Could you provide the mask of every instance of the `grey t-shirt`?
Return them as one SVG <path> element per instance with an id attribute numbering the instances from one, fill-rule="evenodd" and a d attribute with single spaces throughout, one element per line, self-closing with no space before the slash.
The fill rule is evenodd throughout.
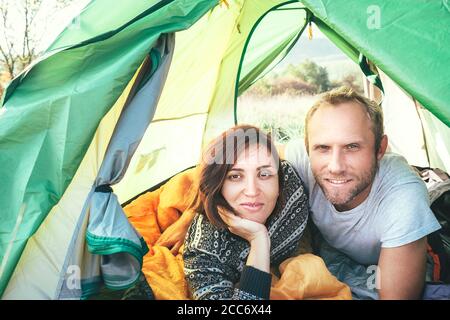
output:
<path id="1" fill-rule="evenodd" d="M 428 193 L 424 183 L 408 164 L 402 156 L 391 153 L 385 154 L 381 161 L 369 195 L 364 202 L 352 210 L 341 212 L 337 211 L 325 196 L 322 190 L 315 180 L 311 170 L 309 160 L 303 141 L 295 140 L 287 144 L 284 157 L 295 167 L 308 190 L 312 219 L 327 242 L 334 247 L 358 262 L 366 265 L 378 264 L 381 247 L 388 248 L 401 246 L 415 241 L 441 228 L 430 208 Z"/>

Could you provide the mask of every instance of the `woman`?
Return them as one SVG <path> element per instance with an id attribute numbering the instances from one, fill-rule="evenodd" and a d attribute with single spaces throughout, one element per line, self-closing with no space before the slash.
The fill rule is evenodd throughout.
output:
<path id="1" fill-rule="evenodd" d="M 269 299 L 271 281 L 270 266 L 278 264 L 290 256 L 295 250 L 305 228 L 308 216 L 308 200 L 300 179 L 292 167 L 286 161 L 280 161 L 276 150 L 270 138 L 254 126 L 237 126 L 227 131 L 211 143 L 204 156 L 200 168 L 199 190 L 193 208 L 197 213 L 188 230 L 183 254 L 185 276 L 194 299 Z"/>

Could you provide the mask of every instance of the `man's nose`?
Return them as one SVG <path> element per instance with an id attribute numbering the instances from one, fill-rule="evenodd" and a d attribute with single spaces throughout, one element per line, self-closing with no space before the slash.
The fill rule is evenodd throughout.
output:
<path id="1" fill-rule="evenodd" d="M 258 195 L 259 189 L 258 183 L 256 179 L 254 177 L 250 177 L 246 179 L 244 193 L 246 196 L 253 197 Z"/>
<path id="2" fill-rule="evenodd" d="M 340 174 L 345 171 L 345 161 L 344 156 L 340 150 L 333 150 L 328 164 L 328 169 L 330 173 L 335 174 Z"/>

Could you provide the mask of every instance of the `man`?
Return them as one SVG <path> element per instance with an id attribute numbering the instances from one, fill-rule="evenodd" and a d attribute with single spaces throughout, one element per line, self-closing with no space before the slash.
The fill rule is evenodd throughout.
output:
<path id="1" fill-rule="evenodd" d="M 308 189 L 312 219 L 324 238 L 330 245 L 346 254 L 357 262 L 367 265 L 379 265 L 379 299 L 419 299 L 425 280 L 427 235 L 441 227 L 430 210 L 427 189 L 420 177 L 414 172 L 403 157 L 393 154 L 385 154 L 389 139 L 384 135 L 382 110 L 380 106 L 350 89 L 345 87 L 326 92 L 311 108 L 305 119 L 305 142 L 291 141 L 284 150 L 280 150 L 280 155 L 293 164 Z M 181 242 L 177 239 L 191 219 L 188 214 L 161 236 L 158 244 L 170 246 Z"/>
<path id="2" fill-rule="evenodd" d="M 330 245 L 346 254 L 359 263 L 367 265 L 378 265 L 380 282 L 379 295 L 380 299 L 419 299 L 424 285 L 426 263 L 426 235 L 441 228 L 430 209 L 426 186 L 417 174 L 412 170 L 403 157 L 393 154 L 385 154 L 388 143 L 387 137 L 383 132 L 383 117 L 381 107 L 350 89 L 342 87 L 323 94 L 308 112 L 305 122 L 305 144 L 293 141 L 287 145 L 284 153 L 286 160 L 292 163 L 300 175 L 309 191 L 311 216 L 324 238 Z"/>

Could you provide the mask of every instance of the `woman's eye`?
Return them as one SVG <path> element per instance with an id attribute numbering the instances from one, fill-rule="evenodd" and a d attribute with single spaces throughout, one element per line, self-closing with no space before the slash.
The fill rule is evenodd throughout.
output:
<path id="1" fill-rule="evenodd" d="M 228 179 L 232 180 L 236 180 L 240 179 L 241 175 L 237 174 L 232 174 L 228 176 Z"/>
<path id="2" fill-rule="evenodd" d="M 259 176 L 263 178 L 267 178 L 273 175 L 272 174 L 272 173 L 267 171 L 263 171 L 261 172 L 260 172 Z"/>

